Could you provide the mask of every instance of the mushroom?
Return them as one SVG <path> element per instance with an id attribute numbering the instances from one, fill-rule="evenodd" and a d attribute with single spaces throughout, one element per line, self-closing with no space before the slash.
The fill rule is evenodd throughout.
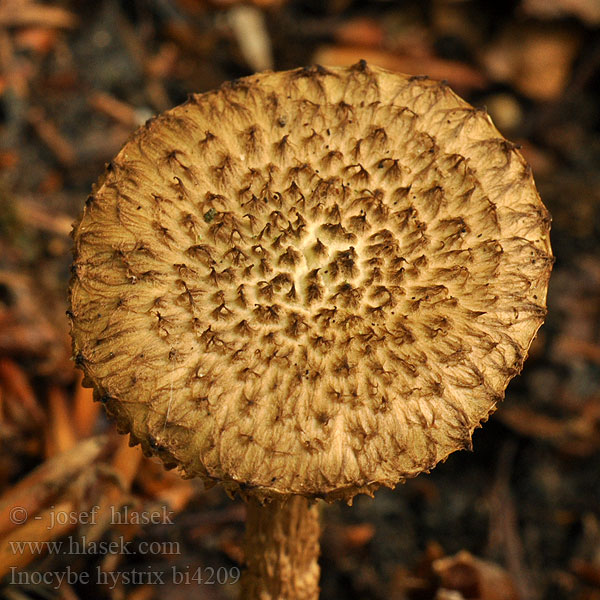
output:
<path id="1" fill-rule="evenodd" d="M 429 470 L 456 450 L 471 447 L 471 434 L 496 408 L 510 379 L 519 372 L 543 318 L 552 259 L 549 237 L 550 221 L 519 148 L 502 137 L 484 111 L 471 107 L 440 82 L 385 71 L 362 62 L 348 68 L 313 67 L 252 75 L 203 94 L 149 121 L 132 136 L 96 185 L 75 228 L 70 310 L 75 361 L 122 433 L 186 477 L 198 477 L 248 501 L 244 599 L 313 599 L 318 597 L 318 499 L 351 501 L 357 493 L 369 494 Z"/>

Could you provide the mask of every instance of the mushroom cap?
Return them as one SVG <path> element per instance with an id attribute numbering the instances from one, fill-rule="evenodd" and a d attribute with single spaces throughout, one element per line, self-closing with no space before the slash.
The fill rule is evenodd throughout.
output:
<path id="1" fill-rule="evenodd" d="M 97 184 L 75 229 L 70 313 L 75 360 L 121 430 L 185 475 L 223 484 L 227 490 L 268 500 L 290 494 L 346 500 L 429 470 L 455 450 L 470 447 L 473 430 L 493 412 L 510 379 L 519 372 L 546 312 L 545 301 L 552 260 L 549 238 L 550 218 L 538 195 L 529 168 L 515 145 L 503 139 L 486 114 L 461 100 L 443 83 L 386 71 L 361 62 L 349 68 L 316 67 L 258 74 L 223 85 L 219 90 L 191 96 L 186 103 L 149 121 L 132 136 Z"/>

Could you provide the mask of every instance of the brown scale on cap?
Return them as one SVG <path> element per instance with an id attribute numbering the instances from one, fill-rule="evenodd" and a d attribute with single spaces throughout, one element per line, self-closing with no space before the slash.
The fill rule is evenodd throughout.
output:
<path id="1" fill-rule="evenodd" d="M 528 167 L 516 147 L 503 139 L 484 112 L 472 108 L 441 83 L 387 72 L 361 63 L 349 68 L 317 68 L 255 75 L 206 94 L 192 96 L 187 103 L 150 121 L 133 136 L 102 176 L 74 232 L 75 252 L 70 311 L 76 360 L 124 432 L 185 474 L 223 483 L 229 491 L 262 499 L 296 495 L 347 500 L 427 471 L 455 450 L 469 446 L 472 432 L 494 410 L 510 379 L 520 371 L 532 340 L 544 317 L 546 292 L 552 262 L 548 215 L 539 198 Z"/>

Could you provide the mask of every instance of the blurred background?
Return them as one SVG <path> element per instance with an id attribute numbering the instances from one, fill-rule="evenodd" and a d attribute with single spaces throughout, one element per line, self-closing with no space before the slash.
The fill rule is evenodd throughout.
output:
<path id="1" fill-rule="evenodd" d="M 308 64 L 347 65 L 361 59 L 394 70 L 444 79 L 473 105 L 486 108 L 503 134 L 518 143 L 532 167 L 542 197 L 554 217 L 552 236 L 556 262 L 550 288 L 548 318 L 534 344 L 522 375 L 510 384 L 505 402 L 474 438 L 474 452 L 453 454 L 446 463 L 394 490 L 380 490 L 374 499 L 358 497 L 352 507 L 336 504 L 323 507 L 322 599 L 483 600 L 600 599 L 600 87 L 600 0 L 254 0 L 66 0 L 62 1 L 0 0 L 0 585 L 0 597 L 12 600 L 66 598 L 143 600 L 188 597 L 216 600 L 235 598 L 239 589 L 232 576 L 223 583 L 191 580 L 179 586 L 167 575 L 163 586 L 144 577 L 134 586 L 121 577 L 99 585 L 97 573 L 166 572 L 224 568 L 231 575 L 242 562 L 243 504 L 228 499 L 219 487 L 205 491 L 199 482 L 183 480 L 133 449 L 115 432 L 73 368 L 65 309 L 70 262 L 70 228 L 95 180 L 132 131 L 151 116 L 185 100 L 188 93 L 210 90 L 224 81 L 265 69 L 285 69 Z M 43 544 L 58 541 L 158 542 L 149 553 L 59 552 Z M 111 524 L 110 508 L 127 506 L 140 512 L 170 507 L 174 524 Z M 98 505 L 93 525 L 76 518 L 58 524 L 56 514 L 84 515 Z M 34 575 L 67 572 L 75 573 L 68 582 Z M 41 547 L 13 546 L 18 541 L 42 541 Z M 168 541 L 177 541 L 177 552 L 169 552 Z"/>

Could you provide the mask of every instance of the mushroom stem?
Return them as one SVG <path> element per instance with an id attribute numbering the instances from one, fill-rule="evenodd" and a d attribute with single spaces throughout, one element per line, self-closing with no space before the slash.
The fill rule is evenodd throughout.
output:
<path id="1" fill-rule="evenodd" d="M 245 541 L 245 552 L 247 569 L 243 578 L 241 599 L 246 600 L 317 600 L 319 595 L 319 578 L 320 570 L 318 564 L 320 527 L 318 505 L 304 497 L 296 495 L 282 501 L 274 501 L 265 505 L 254 499 L 248 500 Z"/>

